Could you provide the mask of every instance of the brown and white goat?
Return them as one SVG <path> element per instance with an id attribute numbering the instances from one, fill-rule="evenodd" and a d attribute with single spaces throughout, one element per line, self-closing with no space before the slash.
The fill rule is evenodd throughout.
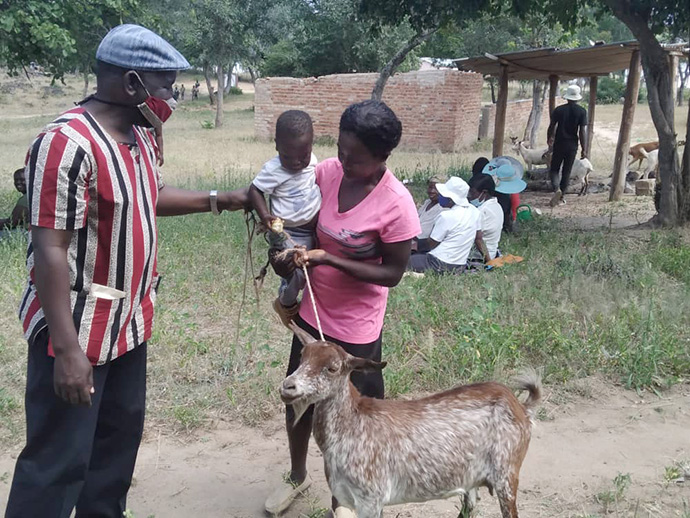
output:
<path id="1" fill-rule="evenodd" d="M 643 159 L 647 158 L 649 152 L 659 149 L 659 141 L 650 141 L 652 142 L 640 143 L 634 145 L 629 148 L 629 154 L 631 158 L 627 167 L 629 171 L 633 163 L 638 162 L 638 170 L 640 169 Z"/>
<path id="2" fill-rule="evenodd" d="M 496 383 L 480 383 L 462 386 L 417 400 L 380 400 L 361 396 L 349 380 L 350 372 L 381 370 L 386 364 L 351 356 L 334 343 L 318 341 L 294 325 L 293 329 L 304 345 L 300 367 L 283 381 L 280 391 L 281 399 L 294 407 L 296 421 L 314 403 L 313 433 L 324 459 L 326 477 L 331 491 L 340 504 L 355 511 L 358 518 L 380 518 L 386 505 L 462 496 L 467 511 L 473 506 L 477 487 L 485 486 L 497 494 L 503 518 L 518 518 L 516 502 L 520 469 L 530 441 L 533 411 L 541 396 L 540 380 L 536 373 L 529 374 L 519 381 L 519 388 L 530 392 L 526 402 L 522 404 L 507 386 Z"/>

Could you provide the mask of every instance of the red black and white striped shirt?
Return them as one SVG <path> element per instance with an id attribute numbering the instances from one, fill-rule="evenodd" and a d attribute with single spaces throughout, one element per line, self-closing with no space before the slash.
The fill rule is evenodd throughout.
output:
<path id="1" fill-rule="evenodd" d="M 29 148 L 25 167 L 31 226 L 74 231 L 68 250 L 71 308 L 81 347 L 93 365 L 99 365 L 121 356 L 149 339 L 151 335 L 157 284 L 157 229 L 155 215 L 158 191 L 163 186 L 156 161 L 157 149 L 152 131 L 135 126 L 136 146 L 117 143 L 85 109 L 76 107 L 46 126 Z M 34 282 L 34 255 L 30 231 L 27 254 L 28 282 L 18 311 L 29 344 L 47 324 Z M 101 286 L 119 290 L 121 298 L 105 297 L 94 288 Z"/>

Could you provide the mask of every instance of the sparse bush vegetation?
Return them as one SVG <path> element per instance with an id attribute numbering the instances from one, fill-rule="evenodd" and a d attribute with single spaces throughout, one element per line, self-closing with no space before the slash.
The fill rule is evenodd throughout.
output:
<path id="1" fill-rule="evenodd" d="M 601 492 L 596 495 L 596 499 L 603 507 L 606 514 L 617 508 L 619 502 L 623 499 L 626 492 L 631 483 L 631 477 L 629 473 L 624 474 L 620 473 L 615 477 L 614 477 L 611 489 L 606 490 Z"/>

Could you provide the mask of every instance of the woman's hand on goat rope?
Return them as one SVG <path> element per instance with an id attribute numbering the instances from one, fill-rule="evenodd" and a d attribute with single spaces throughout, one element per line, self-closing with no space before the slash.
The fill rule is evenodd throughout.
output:
<path id="1" fill-rule="evenodd" d="M 328 253 L 321 249 L 314 249 L 310 250 L 304 250 L 295 253 L 294 258 L 295 264 L 299 267 L 305 266 L 309 267 L 321 265 L 327 262 Z"/>

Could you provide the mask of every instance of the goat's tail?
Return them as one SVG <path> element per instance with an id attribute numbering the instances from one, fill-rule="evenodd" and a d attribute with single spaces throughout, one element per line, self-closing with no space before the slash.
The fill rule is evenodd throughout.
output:
<path id="1" fill-rule="evenodd" d="M 523 405 L 529 414 L 538 405 L 541 400 L 542 394 L 541 375 L 536 369 L 528 368 L 516 377 L 514 381 L 517 390 L 528 392 L 528 397 Z"/>

